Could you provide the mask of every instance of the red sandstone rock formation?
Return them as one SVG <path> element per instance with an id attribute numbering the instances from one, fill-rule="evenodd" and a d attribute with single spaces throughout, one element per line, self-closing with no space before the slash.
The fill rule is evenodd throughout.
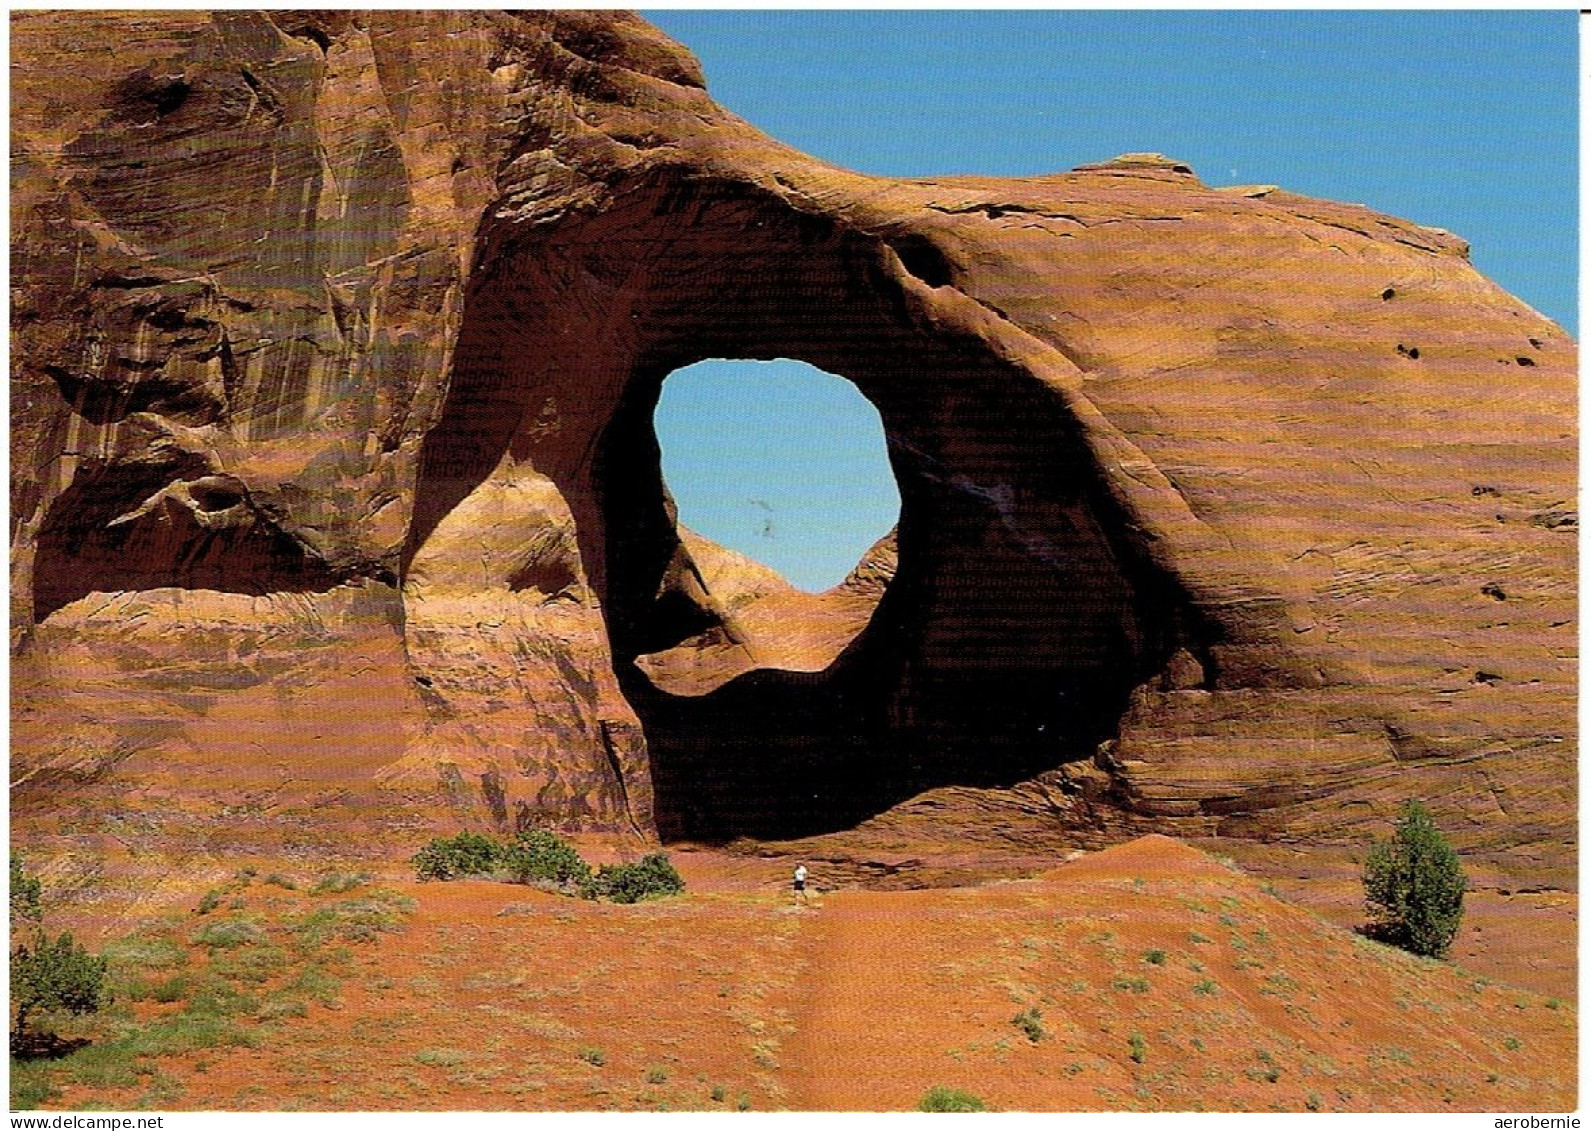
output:
<path id="1" fill-rule="evenodd" d="M 1575 345 L 1561 330 L 1478 275 L 1453 235 L 1269 187 L 1210 188 L 1184 165 L 1143 153 L 1038 178 L 890 180 L 847 173 L 776 143 L 713 104 L 694 58 L 637 18 L 619 13 L 30 13 L 13 15 L 13 807 L 35 831 L 217 846 L 247 834 L 282 843 L 339 841 L 348 826 L 422 839 L 443 819 L 702 836 L 794 834 L 845 826 L 937 784 L 1041 794 L 1058 826 L 1136 819 L 1190 833 L 1358 843 L 1406 797 L 1423 796 L 1473 860 L 1536 882 L 1572 883 L 1575 665 Z M 903 498 L 899 532 L 831 594 L 805 598 L 675 527 L 650 418 L 664 376 L 702 357 L 797 358 L 850 378 L 881 412 Z"/>

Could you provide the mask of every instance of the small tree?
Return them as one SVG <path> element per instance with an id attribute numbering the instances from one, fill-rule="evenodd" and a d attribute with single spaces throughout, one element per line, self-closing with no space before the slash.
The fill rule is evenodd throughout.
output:
<path id="1" fill-rule="evenodd" d="M 25 1038 L 30 1014 L 63 1010 L 76 1016 L 92 1012 L 111 1002 L 105 987 L 106 959 L 89 954 L 67 931 L 51 942 L 41 929 L 35 929 L 33 943 L 17 945 L 10 954 L 10 1003 L 14 1012 L 13 1033 Z M 41 921 L 41 881 L 26 872 L 22 859 L 14 853 L 10 856 L 10 908 L 13 937 L 21 923 Z"/>
<path id="2" fill-rule="evenodd" d="M 96 1011 L 111 1000 L 104 987 L 107 963 L 103 957 L 91 955 L 66 932 L 52 942 L 40 931 L 32 946 L 20 945 L 11 956 L 11 1002 L 15 1012 L 14 1030 L 19 1036 L 26 1032 L 29 1013 L 62 1010 L 76 1016 Z"/>
<path id="3" fill-rule="evenodd" d="M 1367 909 L 1372 918 L 1370 933 L 1415 954 L 1443 958 L 1457 933 L 1462 914 L 1463 896 L 1467 882 L 1456 854 L 1439 831 L 1421 802 L 1408 801 L 1391 840 L 1375 842 L 1366 859 L 1364 878 Z"/>

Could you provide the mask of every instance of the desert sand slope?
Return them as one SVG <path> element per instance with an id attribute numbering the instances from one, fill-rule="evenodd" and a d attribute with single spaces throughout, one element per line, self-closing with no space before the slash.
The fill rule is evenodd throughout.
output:
<path id="1" fill-rule="evenodd" d="M 1565 1109 L 1575 1106 L 1574 1019 L 1567 1006 L 1493 985 L 1444 963 L 1425 961 L 1367 942 L 1261 890 L 1257 882 L 1180 842 L 1152 835 L 1053 869 L 1036 880 L 953 890 L 836 893 L 815 914 L 807 944 L 812 958 L 791 1055 L 801 1074 L 792 1094 L 797 1107 L 828 1110 L 910 1109 L 935 1085 L 964 1089 L 1002 1110 L 1396 1110 Z M 1034 1042 L 1011 1019 L 1036 1008 L 1044 1035 Z M 1142 1063 L 1133 1060 L 1134 1036 L 1142 1039 Z"/>
<path id="2" fill-rule="evenodd" d="M 1574 1006 L 1368 943 L 1262 891 L 1256 881 L 1177 841 L 1152 836 L 1060 865 L 1039 878 L 958 889 L 824 892 L 805 908 L 792 903 L 782 861 L 697 851 L 674 855 L 690 886 L 684 896 L 630 906 L 596 904 L 496 882 L 330 884 L 301 873 L 241 873 L 206 915 L 183 906 L 133 939 L 103 939 L 119 989 L 113 1010 L 60 1031 L 94 1042 L 76 1055 L 23 1069 L 32 1107 L 215 1110 L 907 1110 L 935 1085 L 965 1089 L 1000 1110 L 1566 1110 L 1576 1105 Z M 1036 1009 L 1036 1042 L 1011 1020 Z"/>

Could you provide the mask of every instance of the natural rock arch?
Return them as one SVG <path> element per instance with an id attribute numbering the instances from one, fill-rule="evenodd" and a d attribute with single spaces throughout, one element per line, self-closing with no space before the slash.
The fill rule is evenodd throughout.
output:
<path id="1" fill-rule="evenodd" d="M 766 834 L 844 825 L 924 788 L 948 782 L 1004 786 L 1062 762 L 1092 755 L 1136 687 L 1181 648 L 1203 652 L 1185 598 L 1119 530 L 1123 524 L 1061 395 L 1001 354 L 985 335 L 936 304 L 935 287 L 909 270 L 907 260 L 947 289 L 954 269 L 928 237 L 851 232 L 736 184 L 652 182 L 615 191 L 624 204 L 585 221 L 562 222 L 472 289 L 448 405 L 426 444 L 417 491 L 417 531 L 476 475 L 493 492 L 507 453 L 517 474 L 546 480 L 571 510 L 580 565 L 603 611 L 621 684 L 640 714 L 664 794 L 659 823 L 696 836 L 752 830 Z M 857 643 L 823 672 L 785 673 L 776 656 L 756 659 L 690 565 L 662 485 L 651 417 L 666 374 L 706 357 L 795 358 L 852 380 L 881 413 L 902 498 L 897 568 L 888 596 Z M 420 536 L 410 570 L 432 577 L 426 537 Z M 665 651 L 674 662 L 638 670 L 631 663 Z"/>
<path id="2" fill-rule="evenodd" d="M 1503 872 L 1561 883 L 1573 860 L 1575 343 L 1476 273 L 1453 235 L 1265 186 L 1207 187 L 1182 164 L 1144 153 L 1045 177 L 893 180 L 847 173 L 778 144 L 713 104 L 690 53 L 624 13 L 221 13 L 25 13 L 13 23 L 13 802 L 23 823 L 136 795 L 184 814 L 162 843 L 250 828 L 368 829 L 406 843 L 439 823 L 546 824 L 637 836 L 796 832 L 844 824 L 940 782 L 981 787 L 932 797 L 940 824 L 974 835 L 1015 817 L 1035 844 L 1147 825 L 1185 833 L 1352 844 L 1417 792 L 1463 848 Z M 904 504 L 900 528 L 823 617 L 867 628 L 819 671 L 793 663 L 691 569 L 712 548 L 677 541 L 645 420 L 665 373 L 707 356 L 799 358 L 856 382 L 884 417 Z M 761 741 L 767 719 L 794 720 L 787 749 Z"/>

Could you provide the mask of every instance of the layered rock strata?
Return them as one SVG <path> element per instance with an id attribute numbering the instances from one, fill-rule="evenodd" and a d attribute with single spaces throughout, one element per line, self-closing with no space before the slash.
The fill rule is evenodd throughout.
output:
<path id="1" fill-rule="evenodd" d="M 411 840 L 448 821 L 689 837 L 784 836 L 845 827 L 937 785 L 971 786 L 1018 803 L 1040 791 L 1058 828 L 1136 821 L 1185 833 L 1355 844 L 1418 795 L 1473 857 L 1533 882 L 1573 883 L 1575 715 L 1575 344 L 1560 329 L 1477 274 L 1454 235 L 1266 186 L 1210 187 L 1179 163 L 1144 153 L 1037 178 L 888 180 L 836 169 L 775 142 L 712 103 L 694 58 L 638 18 L 620 13 L 224 13 L 21 12 L 13 16 L 13 808 L 37 829 L 196 843 L 336 841 L 340 827 Z M 851 379 L 881 413 L 903 502 L 898 530 L 831 594 L 806 599 L 678 527 L 661 477 L 651 412 L 668 373 L 706 357 L 795 358 Z"/>

